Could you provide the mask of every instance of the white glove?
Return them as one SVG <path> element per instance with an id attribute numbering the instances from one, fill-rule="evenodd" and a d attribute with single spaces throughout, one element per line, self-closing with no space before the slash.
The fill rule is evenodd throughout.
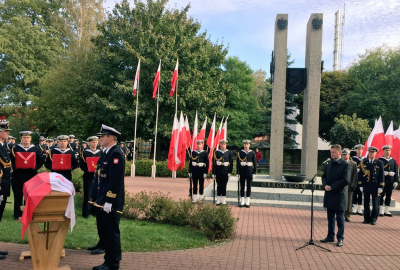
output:
<path id="1" fill-rule="evenodd" d="M 383 190 L 382 188 L 378 188 L 378 194 L 380 194 L 384 191 Z"/>
<path id="2" fill-rule="evenodd" d="M 228 173 L 228 179 L 232 176 L 230 175 L 232 174 Z"/>
<path id="3" fill-rule="evenodd" d="M 362 193 L 363 191 L 363 187 L 361 187 L 359 188 Z"/>
<path id="4" fill-rule="evenodd" d="M 253 174 L 252 177 L 254 180 L 256 175 L 254 174 Z"/>
<path id="5" fill-rule="evenodd" d="M 215 180 L 216 176 L 214 173 L 212 176 Z"/>
<path id="6" fill-rule="evenodd" d="M 203 178 L 206 179 L 207 178 L 207 174 L 203 174 Z"/>
<path id="7" fill-rule="evenodd" d="M 240 177 L 238 173 L 237 175 L 236 175 L 238 180 L 240 180 Z"/>
<path id="8" fill-rule="evenodd" d="M 188 176 L 191 177 L 192 177 L 192 173 L 188 173 Z"/>
<path id="9" fill-rule="evenodd" d="M 3 195 L 0 195 L 0 204 L 1 206 L 3 199 L 4 201 L 3 196 Z"/>
<path id="10" fill-rule="evenodd" d="M 104 206 L 103 210 L 107 213 L 110 213 L 112 208 L 112 204 L 108 203 L 105 203 Z"/>
<path id="11" fill-rule="evenodd" d="M 398 183 L 396 182 L 394 182 L 393 187 L 393 189 L 396 189 L 398 185 Z"/>

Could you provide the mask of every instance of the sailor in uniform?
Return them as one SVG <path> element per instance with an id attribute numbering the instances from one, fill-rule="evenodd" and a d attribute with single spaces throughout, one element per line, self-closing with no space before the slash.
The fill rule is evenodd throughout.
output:
<path id="1" fill-rule="evenodd" d="M 257 162 L 255 154 L 250 148 L 250 140 L 244 140 L 243 143 L 244 148 L 238 153 L 236 162 L 237 166 L 237 175 L 240 180 L 240 207 L 246 206 L 248 208 L 250 207 L 250 203 L 251 189 L 252 181 L 256 174 L 257 170 Z M 244 196 L 245 184 L 246 186 L 246 201 Z"/>
<path id="2" fill-rule="evenodd" d="M 360 184 L 358 184 L 356 189 L 353 191 L 352 202 L 353 205 L 352 214 L 363 215 L 362 207 L 362 198 L 363 194 L 360 189 Z M 356 152 L 356 156 L 352 156 L 352 160 L 357 163 L 358 181 L 359 182 L 361 181 L 363 173 L 360 167 L 361 160 L 365 157 L 362 156 L 363 149 L 364 147 L 362 144 L 358 144 L 354 146 L 354 148 Z"/>
<path id="3" fill-rule="evenodd" d="M 214 152 L 213 165 L 212 171 L 213 177 L 217 183 L 217 198 L 216 205 L 226 204 L 226 193 L 227 185 L 228 181 L 233 169 L 233 156 L 231 152 L 226 148 L 227 140 L 220 140 L 220 148 Z"/>
<path id="4" fill-rule="evenodd" d="M 385 185 L 382 193 L 380 199 L 379 216 L 387 216 L 392 217 L 392 215 L 389 211 L 392 193 L 393 189 L 396 189 L 398 182 L 398 167 L 396 163 L 396 160 L 391 157 L 391 151 L 392 145 L 386 145 L 382 147 L 384 155 L 378 159 L 383 162 L 384 170 Z M 382 204 L 385 203 L 385 206 Z M 384 199 L 385 196 L 385 201 Z"/>
<path id="5" fill-rule="evenodd" d="M 23 205 L 23 187 L 24 183 L 28 181 L 38 173 L 37 171 L 41 168 L 44 163 L 44 161 L 41 150 L 37 147 L 31 143 L 32 136 L 31 138 L 32 131 L 20 131 L 21 143 L 15 145 L 11 150 L 11 158 L 13 170 L 13 178 L 11 183 L 14 195 L 14 219 L 17 219 L 22 216 L 22 212 L 19 206 Z"/>
<path id="6" fill-rule="evenodd" d="M 193 151 L 190 158 L 189 167 L 189 177 L 191 177 L 193 182 L 193 192 L 192 190 L 193 197 L 192 201 L 195 202 L 198 200 L 203 198 L 204 186 L 204 180 L 207 176 L 209 166 L 209 162 L 207 152 L 203 150 L 203 140 L 196 140 L 197 149 Z M 198 185 L 199 187 L 199 195 L 198 192 Z"/>

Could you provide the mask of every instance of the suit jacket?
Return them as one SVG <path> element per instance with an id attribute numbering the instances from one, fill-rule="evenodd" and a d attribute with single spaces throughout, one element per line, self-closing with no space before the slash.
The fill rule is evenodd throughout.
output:
<path id="1" fill-rule="evenodd" d="M 324 207 L 331 210 L 338 211 L 345 211 L 347 208 L 348 192 L 348 188 L 350 173 L 350 165 L 341 158 L 336 162 L 332 160 L 328 163 L 322 177 L 323 189 L 327 185 L 331 186 L 331 191 L 325 191 L 324 200 Z"/>

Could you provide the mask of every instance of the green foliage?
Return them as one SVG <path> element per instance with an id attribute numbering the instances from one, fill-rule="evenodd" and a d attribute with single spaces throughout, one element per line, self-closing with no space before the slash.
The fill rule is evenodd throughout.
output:
<path id="1" fill-rule="evenodd" d="M 381 115 L 385 127 L 393 120 L 396 127 L 399 123 L 398 116 L 400 113 L 400 47 L 390 48 L 385 46 L 381 46 L 370 50 L 366 50 L 352 66 L 349 70 L 349 77 L 354 83 L 354 91 L 348 93 L 348 110 L 357 113 L 358 116 L 369 121 L 369 125 L 373 126 L 376 119 Z"/>
<path id="2" fill-rule="evenodd" d="M 352 110 L 348 103 L 349 95 L 353 90 L 353 83 L 347 72 L 342 72 L 337 71 L 333 72 L 326 72 L 322 73 L 321 78 L 320 104 L 319 115 L 320 120 L 319 123 L 319 137 L 325 141 L 330 141 L 330 132 L 335 123 L 335 118 L 342 114 Z M 301 111 L 297 117 L 297 120 L 302 124 L 303 108 L 303 93 L 298 96 L 296 100 L 297 108 Z"/>
<path id="3" fill-rule="evenodd" d="M 226 205 L 218 207 L 212 204 L 201 201 L 193 205 L 190 200 L 182 200 L 176 202 L 166 195 L 160 192 L 148 192 L 143 191 L 136 194 L 125 193 L 125 206 L 123 210 L 123 217 L 131 219 L 142 219 L 152 221 L 165 223 L 182 226 L 190 226 L 198 229 L 212 241 L 227 239 L 233 236 L 235 232 L 235 227 L 238 219 L 234 218 L 230 207 Z"/>
<path id="4" fill-rule="evenodd" d="M 352 117 L 345 115 L 340 115 L 340 117 L 334 119 L 335 125 L 331 128 L 330 135 L 330 142 L 333 144 L 339 144 L 343 147 L 352 149 L 355 145 L 360 143 L 363 144 L 367 139 L 371 131 L 371 129 L 368 124 L 368 120 L 364 120 L 360 118 L 359 119 L 355 113 Z"/>

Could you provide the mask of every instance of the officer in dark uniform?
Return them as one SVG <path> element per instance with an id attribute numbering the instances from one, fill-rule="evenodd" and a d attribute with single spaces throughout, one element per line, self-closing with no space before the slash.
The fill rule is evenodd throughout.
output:
<path id="1" fill-rule="evenodd" d="M 14 145 L 13 140 L 13 136 L 10 135 L 7 140 L 6 144 L 4 145 L 6 145 L 6 149 L 9 155 L 10 153 L 11 155 L 11 150 Z"/>
<path id="2" fill-rule="evenodd" d="M 362 203 L 362 198 L 363 194 L 360 189 L 360 184 L 358 184 L 357 188 L 353 191 L 352 201 L 353 207 L 352 214 L 363 215 L 362 208 L 363 208 Z M 356 162 L 357 166 L 358 178 L 358 183 L 362 182 L 361 181 L 363 173 L 360 167 L 361 160 L 365 157 L 362 156 L 363 148 L 365 147 L 361 144 L 358 144 L 354 146 L 354 148 L 356 152 L 356 156 L 351 157 L 355 163 Z"/>
<path id="3" fill-rule="evenodd" d="M 75 137 L 74 135 L 69 135 L 68 138 L 69 138 L 68 141 L 68 146 L 71 150 L 76 151 L 77 147 L 76 148 Z"/>
<path id="4" fill-rule="evenodd" d="M 40 149 L 42 156 L 43 160 L 47 159 L 46 158 L 46 154 L 47 148 L 46 137 L 45 139 L 42 135 L 39 139 L 39 141 L 38 148 Z"/>
<path id="5" fill-rule="evenodd" d="M 91 163 L 96 159 L 91 159 L 94 157 L 100 157 L 102 152 L 101 150 L 97 149 L 98 140 L 98 136 L 92 136 L 87 139 L 89 143 L 89 147 L 85 149 L 82 153 L 80 157 L 80 167 L 84 173 L 83 174 L 83 185 L 84 195 L 83 202 L 82 215 L 84 218 L 88 218 L 90 213 L 91 206 L 89 203 L 90 198 L 89 193 L 91 191 L 92 181 L 94 177 L 94 169 L 92 173 L 92 169 L 93 167 Z M 93 165 L 97 164 L 97 162 Z"/>
<path id="6" fill-rule="evenodd" d="M 125 145 L 124 142 L 121 142 L 119 147 L 124 154 L 125 157 L 127 158 L 130 151 L 129 150 Z"/>
<path id="7" fill-rule="evenodd" d="M 251 189 L 252 181 L 256 174 L 257 170 L 257 162 L 255 154 L 250 148 L 250 140 L 244 140 L 243 142 L 244 148 L 238 153 L 236 162 L 237 166 L 237 175 L 240 180 L 240 197 L 241 195 L 240 203 L 240 207 L 246 206 L 248 208 L 250 207 L 250 203 Z M 246 196 L 246 200 L 245 202 L 244 193 L 245 185 L 247 183 Z"/>
<path id="8" fill-rule="evenodd" d="M 13 172 L 12 187 L 14 195 L 14 219 L 18 220 L 17 219 L 22 216 L 22 212 L 19 206 L 23 205 L 23 187 L 24 183 L 28 181 L 38 173 L 37 171 L 41 168 L 44 162 L 41 150 L 37 147 L 31 143 L 32 136 L 31 138 L 32 131 L 22 131 L 19 133 L 21 136 L 21 143 L 14 145 L 11 151 L 11 157 Z"/>
<path id="9" fill-rule="evenodd" d="M 398 182 L 398 167 L 396 163 L 396 160 L 391 157 L 391 151 L 392 145 L 386 145 L 382 147 L 384 155 L 378 159 L 383 162 L 384 170 L 385 185 L 382 193 L 380 197 L 380 203 L 379 212 L 380 210 L 379 216 L 388 216 L 393 217 L 389 210 L 391 199 L 393 189 L 397 188 Z M 385 206 L 383 206 L 383 202 L 385 202 Z M 383 200 L 385 196 L 385 201 Z"/>
<path id="10" fill-rule="evenodd" d="M 213 178 L 216 179 L 217 185 L 217 195 L 218 197 L 215 205 L 226 204 L 226 190 L 228 181 L 233 169 L 233 156 L 230 151 L 226 149 L 227 140 L 220 140 L 220 149 L 216 150 L 214 154 L 213 162 L 213 166 L 212 170 Z"/>
<path id="11" fill-rule="evenodd" d="M 97 187 L 97 194 L 92 194 L 96 199 L 95 206 L 100 207 L 105 211 L 98 211 L 96 215 L 101 226 L 102 230 L 100 238 L 104 240 L 107 244 L 105 248 L 104 264 L 92 268 L 95 270 L 105 270 L 110 269 L 112 270 L 119 269 L 119 264 L 122 256 L 121 253 L 120 232 L 119 228 L 120 214 L 116 211 L 122 211 L 124 203 L 124 183 L 125 161 L 124 155 L 116 144 L 118 135 L 120 137 L 120 132 L 103 124 L 101 130 L 98 134 L 100 136 L 99 141 L 100 145 L 105 149 L 103 155 L 104 157 L 100 159 L 97 165 L 97 171 L 99 171 L 99 175 Z"/>
<path id="12" fill-rule="evenodd" d="M 379 201 L 379 197 L 383 190 L 385 184 L 383 162 L 378 159 L 375 159 L 376 155 L 379 149 L 371 145 L 368 149 L 368 157 L 363 159 L 360 164 L 360 168 L 363 173 L 363 178 L 359 179 L 360 189 L 364 195 L 364 219 L 363 223 L 365 224 L 369 223 L 375 226 L 377 221 L 378 215 Z M 370 198 L 372 195 L 372 213 L 370 210 Z"/>
<path id="13" fill-rule="evenodd" d="M 133 159 L 133 143 L 134 141 L 132 140 L 127 142 L 127 147 L 129 151 L 128 157 L 127 159 L 128 161 L 132 161 Z"/>
<path id="14" fill-rule="evenodd" d="M 68 147 L 68 135 L 61 135 L 57 137 L 58 142 L 58 147 L 51 150 L 47 159 L 46 158 L 45 167 L 53 172 L 59 173 L 72 182 L 72 170 L 77 169 L 78 163 L 76 157 L 75 152 Z M 68 155 L 67 159 L 69 159 L 68 161 L 62 160 L 58 163 L 53 162 L 54 155 L 62 155 Z M 70 165 L 67 169 L 64 162 L 70 162 Z"/>
<path id="15" fill-rule="evenodd" d="M 203 140 L 196 140 L 197 149 L 193 151 L 190 158 L 189 167 L 189 177 L 191 177 L 193 182 L 193 192 L 192 190 L 193 197 L 192 201 L 195 202 L 203 198 L 204 186 L 204 180 L 207 176 L 209 165 L 208 155 L 206 151 L 203 150 Z M 197 188 L 199 184 L 199 195 Z"/>
<path id="16" fill-rule="evenodd" d="M 6 141 L 9 135 L 10 128 L 9 127 L 9 121 L 3 120 L 0 123 L 0 181 L 0 223 L 2 218 L 5 206 L 7 202 L 7 199 L 10 195 L 10 189 L 11 167 L 11 162 L 10 157 L 5 147 Z M 8 253 L 7 251 L 0 251 L 0 260 L 5 258 Z"/>

